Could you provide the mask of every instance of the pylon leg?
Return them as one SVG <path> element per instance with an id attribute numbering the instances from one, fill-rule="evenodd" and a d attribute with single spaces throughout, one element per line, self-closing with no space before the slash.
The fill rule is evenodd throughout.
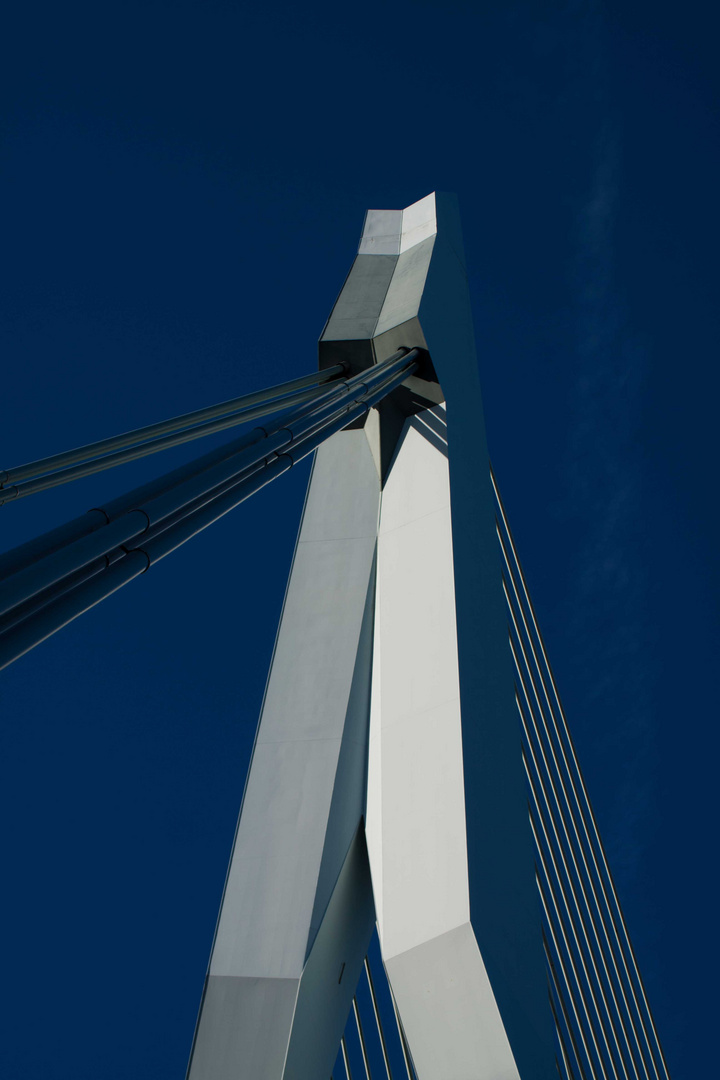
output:
<path id="1" fill-rule="evenodd" d="M 337 434 L 318 451 L 305 506 L 226 885 L 189 1070 L 189 1080 L 312 1080 L 330 1074 L 375 921 L 361 819 L 364 811 L 374 598 L 374 569 L 380 484 L 377 468 L 363 429 Z"/>

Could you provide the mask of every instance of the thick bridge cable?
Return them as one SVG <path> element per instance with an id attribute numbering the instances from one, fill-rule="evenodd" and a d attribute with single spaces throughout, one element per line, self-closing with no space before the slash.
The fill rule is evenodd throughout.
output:
<path id="1" fill-rule="evenodd" d="M 198 474 L 191 474 L 182 482 L 152 498 L 139 502 L 101 528 L 65 546 L 11 575 L 0 586 L 0 616 L 88 563 L 139 537 L 151 527 L 160 523 L 206 493 L 226 482 L 239 478 L 248 469 L 312 432 L 320 425 L 348 412 L 356 398 L 349 403 L 339 402 L 334 398 L 323 406 L 300 409 L 280 422 L 284 425 L 268 430 L 259 428 L 248 436 L 244 446 L 231 456 Z M 404 355 L 393 363 L 379 366 L 355 379 L 351 389 L 358 398 L 393 376 L 396 369 L 404 370 L 408 362 Z"/>
<path id="2" fill-rule="evenodd" d="M 5 617 L 0 622 L 0 667 L 8 664 L 171 552 L 315 450 L 324 440 L 359 419 L 418 368 L 414 350 L 349 380 L 352 396 L 349 402 L 332 401 L 273 433 L 259 438 L 257 444 L 212 467 L 122 515 L 118 519 L 11 576 L 0 588 L 0 609 Z M 107 568 L 97 572 L 97 559 L 104 555 L 108 560 Z M 78 585 L 67 585 L 73 574 Z"/>
<path id="3" fill-rule="evenodd" d="M 318 387 L 307 391 L 296 393 L 279 402 L 272 402 L 226 416 L 135 446 L 32 479 L 26 482 L 0 488 L 0 504 L 16 500 L 138 459 L 248 422 L 278 411 L 279 406 L 291 406 L 306 401 L 312 401 L 319 393 Z"/>
<path id="4" fill-rule="evenodd" d="M 314 398 L 322 389 L 322 384 L 336 379 L 347 370 L 341 363 L 324 370 L 260 391 L 246 395 L 62 453 L 50 456 L 0 473 L 0 505 L 71 481 L 220 431 Z M 320 384 L 307 389 L 310 384 Z"/>
<path id="5" fill-rule="evenodd" d="M 55 551 L 101 528 L 144 502 L 177 486 L 192 476 L 196 476 L 254 444 L 268 433 L 309 414 L 324 403 L 344 398 L 357 391 L 357 386 L 371 378 L 377 378 L 381 372 L 388 373 L 404 359 L 408 362 L 417 355 L 416 350 L 401 349 L 381 364 L 352 378 L 335 380 L 328 389 L 321 388 L 309 403 L 295 407 L 271 425 L 256 429 L 200 457 L 82 515 L 0 556 L 0 579 L 4 579 Z M 279 401 L 278 408 L 284 404 Z"/>

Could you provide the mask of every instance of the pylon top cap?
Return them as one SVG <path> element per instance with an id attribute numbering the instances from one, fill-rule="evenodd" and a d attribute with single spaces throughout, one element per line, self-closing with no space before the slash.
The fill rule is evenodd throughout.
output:
<path id="1" fill-rule="evenodd" d="M 367 210 L 363 230 L 357 254 L 371 254 L 394 255 L 401 254 L 437 233 L 437 217 L 435 192 L 433 192 L 403 210 Z"/>

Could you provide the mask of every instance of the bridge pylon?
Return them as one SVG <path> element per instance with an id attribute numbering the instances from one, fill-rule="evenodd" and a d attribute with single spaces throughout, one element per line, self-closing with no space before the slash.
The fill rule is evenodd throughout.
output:
<path id="1" fill-rule="evenodd" d="M 320 367 L 345 362 L 355 374 L 404 349 L 421 349 L 422 367 L 354 427 L 333 435 L 316 452 L 227 878 L 189 1071 L 190 1080 L 309 1080 L 330 1075 L 375 923 L 385 968 L 418 1077 L 538 1080 L 555 1076 L 555 1033 L 549 998 L 511 656 L 462 241 L 454 196 L 432 194 L 402 211 L 368 211 L 356 258 L 319 340 Z"/>

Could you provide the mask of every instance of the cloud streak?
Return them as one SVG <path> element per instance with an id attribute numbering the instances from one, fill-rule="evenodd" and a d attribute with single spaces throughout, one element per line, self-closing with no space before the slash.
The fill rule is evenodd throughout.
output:
<path id="1" fill-rule="evenodd" d="M 582 541 L 570 574 L 567 624 L 580 665 L 577 681 L 585 687 L 583 716 L 574 718 L 573 726 L 582 727 L 585 745 L 593 750 L 595 770 L 601 769 L 614 790 L 604 831 L 614 872 L 628 883 L 638 874 L 640 855 L 650 823 L 653 800 L 651 765 L 653 672 L 648 662 L 650 638 L 646 609 L 649 585 L 642 555 L 643 462 L 637 445 L 646 359 L 625 326 L 622 303 L 615 284 L 615 224 L 620 193 L 620 140 L 607 103 L 607 78 L 603 57 L 602 30 L 593 12 L 589 12 L 583 43 L 590 121 L 596 123 L 591 180 L 576 219 L 576 260 L 573 270 L 575 375 L 571 395 L 572 416 L 564 463 L 569 514 Z"/>

